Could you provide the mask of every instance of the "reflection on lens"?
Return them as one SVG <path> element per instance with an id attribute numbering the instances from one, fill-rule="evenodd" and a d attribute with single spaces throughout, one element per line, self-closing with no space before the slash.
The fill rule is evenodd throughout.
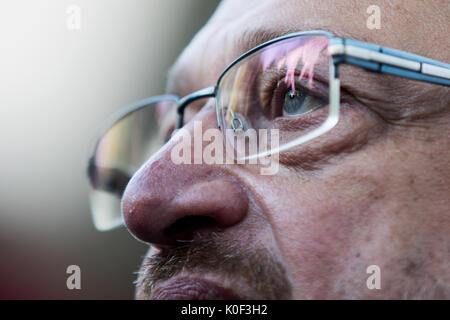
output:
<path id="1" fill-rule="evenodd" d="M 328 54 L 328 47 L 329 37 L 320 34 L 296 36 L 275 42 L 259 49 L 241 60 L 229 69 L 220 80 L 217 101 L 223 127 L 230 130 L 231 134 L 226 132 L 227 143 L 235 147 L 240 135 L 245 135 L 248 130 L 257 130 L 252 135 L 257 137 L 257 154 L 263 149 L 270 150 L 270 146 L 261 146 L 259 141 L 266 141 L 270 144 L 270 130 L 279 130 L 279 140 L 277 144 L 281 147 L 311 133 L 326 122 L 329 112 L 329 88 L 328 83 L 330 68 L 330 60 Z M 247 145 L 243 150 L 246 156 L 251 156 L 252 146 Z M 261 129 L 267 129 L 268 139 L 261 139 L 260 134 Z M 246 137 L 247 144 L 256 143 Z"/>
<path id="2" fill-rule="evenodd" d="M 100 230 L 108 230 L 122 224 L 121 207 L 121 201 L 122 195 L 129 181 L 135 172 L 155 153 L 161 148 L 165 141 L 165 135 L 174 120 L 169 118 L 176 106 L 175 100 L 157 100 L 149 104 L 148 102 L 131 108 L 131 112 L 119 117 L 104 133 L 97 143 L 94 154 L 89 162 L 88 172 L 91 189 L 91 208 L 96 228 Z"/>

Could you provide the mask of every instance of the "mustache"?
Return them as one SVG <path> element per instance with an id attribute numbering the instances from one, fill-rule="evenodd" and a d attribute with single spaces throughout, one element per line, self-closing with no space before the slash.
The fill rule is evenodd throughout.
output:
<path id="1" fill-rule="evenodd" d="M 183 271 L 198 273 L 211 271 L 244 282 L 257 295 L 254 299 L 270 299 L 285 300 L 291 298 L 291 287 L 282 264 L 265 248 L 243 248 L 240 242 L 227 239 L 223 239 L 218 233 L 212 233 L 207 236 L 197 236 L 192 240 L 181 242 L 179 246 L 170 247 L 154 255 L 145 257 L 135 282 L 137 289 L 145 299 L 149 299 L 152 291 L 157 283 L 168 279 Z"/>

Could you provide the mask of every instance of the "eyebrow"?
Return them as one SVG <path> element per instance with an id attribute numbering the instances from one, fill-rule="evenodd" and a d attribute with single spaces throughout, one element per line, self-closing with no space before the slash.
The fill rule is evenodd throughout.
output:
<path id="1" fill-rule="evenodd" d="M 337 37 L 346 38 L 354 38 L 356 35 L 345 31 L 334 27 L 326 26 L 319 26 L 311 26 L 300 28 L 295 28 L 287 27 L 279 29 L 267 28 L 259 28 L 246 30 L 236 39 L 235 46 L 238 49 L 239 53 L 236 58 L 257 46 L 274 39 L 280 37 L 293 33 L 307 31 L 327 31 Z M 362 41 L 365 41 L 364 37 L 359 36 L 358 38 Z"/>
<path id="2" fill-rule="evenodd" d="M 289 29 L 277 30 L 269 28 L 260 28 L 256 29 L 245 30 L 240 36 L 236 38 L 235 44 L 235 48 L 237 48 L 240 54 L 236 56 L 236 58 L 241 55 L 250 50 L 266 42 L 279 37 L 292 33 L 296 32 L 299 30 Z"/>

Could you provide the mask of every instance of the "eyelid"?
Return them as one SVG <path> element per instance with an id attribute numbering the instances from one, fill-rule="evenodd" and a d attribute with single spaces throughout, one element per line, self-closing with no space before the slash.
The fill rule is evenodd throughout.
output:
<path id="1" fill-rule="evenodd" d="M 328 90 L 328 79 L 324 79 L 318 75 L 314 75 L 314 87 L 312 88 L 309 87 L 307 78 L 299 79 L 301 71 L 297 69 L 295 71 L 295 79 L 296 83 L 300 84 L 302 88 L 306 91 L 313 93 L 319 96 L 327 96 Z M 261 94 L 264 90 L 264 88 L 273 88 L 274 91 L 279 84 L 283 81 L 286 75 L 286 69 L 276 70 L 266 70 L 261 77 L 261 80 L 259 85 L 263 90 L 260 90 Z"/>

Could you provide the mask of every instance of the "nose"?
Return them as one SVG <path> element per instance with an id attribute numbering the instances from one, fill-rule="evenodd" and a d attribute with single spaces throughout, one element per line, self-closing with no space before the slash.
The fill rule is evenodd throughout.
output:
<path id="1" fill-rule="evenodd" d="M 142 241 L 157 245 L 173 245 L 179 240 L 189 240 L 197 233 L 219 232 L 227 230 L 242 221 L 247 213 L 249 200 L 242 183 L 224 170 L 224 166 L 207 164 L 175 164 L 171 159 L 171 150 L 178 142 L 171 141 L 145 164 L 131 179 L 122 198 L 122 211 L 126 226 L 134 236 Z M 213 108 L 205 108 L 193 120 L 201 120 L 203 132 L 208 128 L 216 127 L 216 116 Z M 193 121 L 184 127 L 195 140 L 202 137 L 193 137 Z"/>

